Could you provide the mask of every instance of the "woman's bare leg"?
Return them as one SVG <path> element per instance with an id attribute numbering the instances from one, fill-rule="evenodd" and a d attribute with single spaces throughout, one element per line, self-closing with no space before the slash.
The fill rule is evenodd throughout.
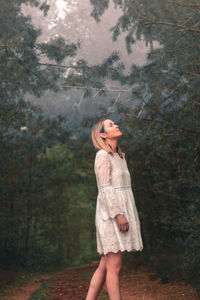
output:
<path id="1" fill-rule="evenodd" d="M 89 289 L 85 300 L 97 300 L 97 298 L 101 290 L 106 279 L 106 268 L 105 257 L 103 254 L 102 256 L 98 267 L 93 275 L 92 280 L 91 278 Z"/>
<path id="2" fill-rule="evenodd" d="M 122 252 L 120 251 L 116 253 L 114 253 L 110 252 L 105 255 L 106 269 L 107 269 L 106 278 L 106 283 L 107 289 L 110 299 L 111 300 L 121 300 L 119 284 L 119 275 L 122 264 Z"/>

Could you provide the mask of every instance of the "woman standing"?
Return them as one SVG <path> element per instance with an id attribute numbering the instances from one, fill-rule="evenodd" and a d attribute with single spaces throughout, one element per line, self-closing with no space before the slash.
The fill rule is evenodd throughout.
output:
<path id="1" fill-rule="evenodd" d="M 102 256 L 98 267 L 91 280 L 86 300 L 96 300 L 105 281 L 110 300 L 121 300 L 119 285 L 119 275 L 122 264 L 122 251 L 142 251 L 143 246 L 140 228 L 140 223 L 134 198 L 131 185 L 131 177 L 126 162 L 125 155 L 118 145 L 118 140 L 122 135 L 118 126 L 111 119 L 103 119 L 93 126 L 92 131 L 92 140 L 94 147 L 98 150 L 95 158 L 94 169 L 96 176 L 98 191 L 95 220 L 97 244 L 97 252 Z"/>

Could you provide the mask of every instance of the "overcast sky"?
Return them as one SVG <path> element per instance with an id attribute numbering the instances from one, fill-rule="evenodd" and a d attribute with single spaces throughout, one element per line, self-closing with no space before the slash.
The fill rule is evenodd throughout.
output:
<path id="1" fill-rule="evenodd" d="M 124 35 L 120 36 L 117 42 L 112 42 L 112 33 L 108 30 L 117 23 L 116 22 L 121 13 L 120 9 L 115 9 L 111 0 L 111 3 L 109 7 L 101 18 L 101 22 L 97 23 L 91 15 L 92 7 L 89 0 L 49 0 L 47 1 L 50 6 L 47 17 L 44 17 L 42 12 L 38 9 L 25 6 L 22 7 L 22 10 L 25 15 L 31 15 L 34 25 L 42 29 L 42 34 L 38 41 L 47 41 L 56 36 L 61 36 L 73 42 L 80 41 L 81 43 L 81 48 L 78 53 L 78 59 L 83 58 L 92 64 L 101 63 L 103 59 L 111 54 L 115 50 L 120 51 L 122 60 L 126 64 L 127 72 L 132 63 L 139 65 L 145 64 L 146 56 L 150 46 L 146 47 L 144 41 L 137 41 L 133 46 L 133 52 L 131 55 L 127 55 L 124 38 Z"/>
<path id="2" fill-rule="evenodd" d="M 56 37 L 61 36 L 70 42 L 75 42 L 80 41 L 81 45 L 80 49 L 73 60 L 84 59 L 90 64 L 100 64 L 114 51 L 119 51 L 121 55 L 121 61 L 126 65 L 126 72 L 127 74 L 132 64 L 143 65 L 146 61 L 146 55 L 149 50 L 144 41 L 137 41 L 133 46 L 133 53 L 129 55 L 127 53 L 124 39 L 125 35 L 120 35 L 116 42 L 112 42 L 112 34 L 109 29 L 114 26 L 122 13 L 120 9 L 115 9 L 112 0 L 110 5 L 101 18 L 101 20 L 98 24 L 91 15 L 93 8 L 90 3 L 90 0 L 47 0 L 47 2 L 50 6 L 47 17 L 44 17 L 42 12 L 37 8 L 23 5 L 22 8 L 22 12 L 26 15 L 30 15 L 33 23 L 36 28 L 41 28 L 42 33 L 37 42 L 44 42 Z M 71 93 L 63 91 L 57 95 L 48 91 L 39 99 L 29 95 L 27 99 L 42 107 L 44 113 L 48 115 L 60 113 L 66 115 L 76 103 L 80 101 L 80 96 L 78 90 L 73 90 Z M 124 105 L 131 105 L 131 90 L 130 92 L 120 94 L 119 101 L 123 101 Z M 117 92 L 113 92 L 109 97 L 115 98 L 119 96 Z M 160 46 L 154 42 L 154 48 Z M 112 86 L 117 84 L 115 81 Z"/>

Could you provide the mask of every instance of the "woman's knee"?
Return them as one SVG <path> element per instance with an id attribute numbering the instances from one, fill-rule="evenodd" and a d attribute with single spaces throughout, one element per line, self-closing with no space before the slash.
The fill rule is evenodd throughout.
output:
<path id="1" fill-rule="evenodd" d="M 106 255 L 105 259 L 106 263 L 106 267 L 107 271 L 118 273 L 120 272 L 122 265 L 122 253 L 119 251 L 118 253 L 114 253 L 110 252 Z"/>
<path id="2" fill-rule="evenodd" d="M 107 272 L 116 273 L 114 274 L 119 274 L 121 269 L 121 266 L 109 266 L 108 264 L 107 268 Z"/>

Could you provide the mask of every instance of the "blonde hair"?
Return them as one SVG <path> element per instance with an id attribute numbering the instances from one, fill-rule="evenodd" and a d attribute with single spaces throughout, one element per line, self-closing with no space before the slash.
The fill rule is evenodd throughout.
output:
<path id="1" fill-rule="evenodd" d="M 106 119 L 101 119 L 97 124 L 93 125 L 92 130 L 91 136 L 94 147 L 98 150 L 100 150 L 102 149 L 106 151 L 110 154 L 113 155 L 114 152 L 111 146 L 106 142 L 105 138 L 102 138 L 100 134 L 100 132 L 102 128 L 103 124 L 105 120 Z M 117 149 L 117 151 L 121 158 L 122 158 L 126 155 L 124 154 L 118 144 Z"/>

